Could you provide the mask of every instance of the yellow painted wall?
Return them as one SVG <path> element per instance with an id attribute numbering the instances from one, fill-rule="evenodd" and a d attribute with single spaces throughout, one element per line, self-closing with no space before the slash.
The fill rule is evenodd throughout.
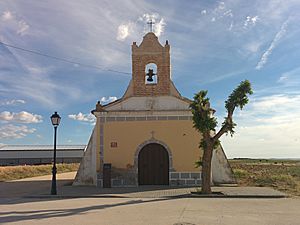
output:
<path id="1" fill-rule="evenodd" d="M 149 140 L 152 136 L 151 132 L 154 131 L 154 138 L 165 143 L 171 151 L 173 156 L 173 168 L 177 171 L 199 171 L 199 169 L 194 166 L 195 161 L 199 159 L 199 156 L 203 154 L 199 149 L 200 135 L 193 127 L 192 121 L 184 120 L 180 121 L 174 120 L 170 120 L 166 121 L 138 121 L 106 122 L 104 125 L 104 163 L 112 163 L 112 167 L 122 168 L 126 168 L 128 164 L 134 165 L 134 156 L 138 146 L 144 142 Z M 117 142 L 117 148 L 111 148 L 111 142 Z"/>

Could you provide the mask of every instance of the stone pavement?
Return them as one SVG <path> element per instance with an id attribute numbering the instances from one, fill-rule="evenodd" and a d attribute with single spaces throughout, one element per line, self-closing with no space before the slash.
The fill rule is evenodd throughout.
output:
<path id="1" fill-rule="evenodd" d="M 63 186 L 58 190 L 58 197 L 63 197 L 67 198 L 76 197 L 109 197 L 132 198 L 167 198 L 190 197 L 211 197 L 250 198 L 275 198 L 288 197 L 283 193 L 270 188 L 262 187 L 212 187 L 213 191 L 219 193 L 207 196 L 200 196 L 196 194 L 190 194 L 193 192 L 197 192 L 198 188 L 194 187 L 181 187 L 159 186 L 144 186 L 136 187 L 116 188 L 112 188 L 102 189 L 94 187 Z M 50 197 L 47 192 L 45 195 L 36 195 L 31 197 Z"/>
<path id="2" fill-rule="evenodd" d="M 44 198 L 58 198 L 91 197 L 101 197 L 138 198 L 167 198 L 190 197 L 243 197 L 266 198 L 270 197 L 275 198 L 284 197 L 287 196 L 283 193 L 270 188 L 260 187 L 213 187 L 213 192 L 220 192 L 224 195 L 204 196 L 191 195 L 191 192 L 196 192 L 198 188 L 192 187 L 181 187 L 159 186 L 145 186 L 122 188 L 109 188 L 105 189 L 93 187 L 81 186 L 70 186 L 75 175 L 75 172 L 57 174 L 57 186 L 58 196 L 50 196 L 51 180 L 51 175 L 38 177 L 28 178 L 15 181 L 4 182 L 0 182 L 0 198 L 21 197 Z"/>
<path id="3" fill-rule="evenodd" d="M 4 182 L 0 182 L 0 198 L 21 197 L 27 195 L 33 194 L 50 193 L 51 185 L 51 180 L 52 176 L 51 175 L 47 175 L 45 176 L 41 176 L 10 181 Z M 71 184 L 72 180 L 73 180 L 76 173 L 74 172 L 68 172 L 70 173 L 57 174 L 57 185 L 58 189 L 63 186 L 67 184 Z"/>
<path id="4" fill-rule="evenodd" d="M 0 203 L 0 224 L 19 225 L 57 225 L 61 224 L 66 225 L 181 225 L 214 225 L 218 224 L 233 225 L 299 225 L 300 217 L 300 198 L 261 199 L 235 198 L 83 198 L 55 199 L 47 198 L 41 199 L 23 198 L 12 202 Z"/>
<path id="5" fill-rule="evenodd" d="M 188 194 L 196 188 L 175 188 L 158 186 L 152 187 L 102 189 L 90 187 L 74 187 L 69 185 L 76 173 L 58 175 L 58 196 L 53 197 L 49 195 L 51 184 L 51 176 L 45 176 L 16 181 L 0 183 L 0 224 L 31 225 L 55 225 L 59 224 L 70 225 L 191 225 L 213 225 L 217 224 L 244 225 L 258 224 L 263 225 L 300 225 L 300 197 L 284 198 L 274 198 L 281 193 L 269 188 L 245 187 L 214 187 L 214 191 L 220 191 L 228 195 L 239 196 L 239 198 L 196 198 Z M 251 194 L 255 194 L 256 198 L 244 198 Z M 273 198 L 265 198 L 268 195 L 273 195 Z M 261 194 L 264 198 L 258 198 Z"/>

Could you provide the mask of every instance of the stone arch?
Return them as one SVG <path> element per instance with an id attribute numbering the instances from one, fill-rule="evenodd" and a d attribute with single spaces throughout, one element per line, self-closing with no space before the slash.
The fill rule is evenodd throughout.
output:
<path id="1" fill-rule="evenodd" d="M 150 63 L 145 64 L 144 68 L 145 72 L 145 84 L 157 84 L 158 82 L 158 68 L 157 63 L 153 62 L 148 62 Z M 150 71 L 151 69 L 153 73 L 153 76 L 151 76 L 152 81 L 150 81 L 148 80 L 149 76 L 148 75 Z"/>
<path id="2" fill-rule="evenodd" d="M 140 152 L 146 145 L 154 143 L 162 145 L 166 150 L 168 152 L 169 160 L 169 172 L 170 172 L 174 171 L 173 166 L 173 156 L 171 151 L 168 145 L 162 141 L 152 138 L 142 143 L 138 146 L 134 156 L 134 169 L 136 172 L 137 175 L 138 173 L 138 157 Z"/>

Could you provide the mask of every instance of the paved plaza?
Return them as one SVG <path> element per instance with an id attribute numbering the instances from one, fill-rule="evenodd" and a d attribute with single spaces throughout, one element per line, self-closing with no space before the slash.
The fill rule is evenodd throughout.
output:
<path id="1" fill-rule="evenodd" d="M 15 224 L 26 225 L 43 224 L 84 225 L 88 224 L 119 225 L 163 225 L 184 224 L 210 225 L 223 224 L 251 225 L 256 224 L 265 225 L 299 225 L 300 217 L 300 199 L 245 199 L 215 198 L 211 199 L 207 198 L 189 198 L 167 199 L 159 198 L 155 199 L 129 198 L 85 198 L 63 199 L 27 199 L 14 199 L 14 201 L 7 202 L 0 205 L 0 218 L 1 224 Z"/>
<path id="2" fill-rule="evenodd" d="M 74 190 L 69 184 L 75 174 L 69 173 L 58 176 L 59 180 L 58 184 L 59 196 L 54 198 L 48 195 L 50 188 L 50 176 L 0 183 L 0 224 L 17 224 L 24 225 L 28 224 L 83 225 L 89 224 L 118 225 L 164 225 L 195 224 L 199 225 L 222 224 L 239 224 L 293 225 L 300 225 L 300 198 L 295 197 L 281 198 L 276 197 L 276 193 L 269 189 L 237 188 L 233 187 L 219 188 L 219 190 L 226 190 L 230 194 L 240 194 L 258 193 L 257 198 L 248 198 L 244 197 L 236 198 L 198 198 L 187 195 L 192 188 L 179 188 L 175 189 L 159 187 L 154 187 L 154 190 L 146 189 L 124 189 L 122 193 L 117 189 L 90 189 L 83 187 Z M 263 198 L 267 194 L 274 194 L 274 198 Z M 62 192 L 74 191 L 68 196 Z M 84 192 L 94 190 L 89 194 Z"/>

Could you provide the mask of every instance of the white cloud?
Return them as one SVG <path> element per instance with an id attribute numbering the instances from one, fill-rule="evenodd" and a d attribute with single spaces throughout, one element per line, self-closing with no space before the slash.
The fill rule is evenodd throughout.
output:
<path id="1" fill-rule="evenodd" d="M 244 28 L 246 28 L 250 25 L 255 26 L 257 22 L 259 19 L 259 18 L 257 15 L 252 17 L 251 16 L 247 16 L 245 21 L 244 24 Z"/>
<path id="2" fill-rule="evenodd" d="M 255 40 L 255 41 L 250 42 L 245 45 L 245 49 L 250 52 L 253 53 L 254 53 L 258 52 L 259 48 L 260 50 L 261 42 Z"/>
<path id="3" fill-rule="evenodd" d="M 288 76 L 284 74 L 282 75 L 281 75 L 277 82 L 279 83 L 283 83 L 284 82 L 287 80 L 288 80 Z"/>
<path id="4" fill-rule="evenodd" d="M 233 17 L 233 14 L 231 9 L 228 9 L 225 3 L 226 2 L 219 2 L 217 6 L 213 11 L 213 12 L 216 16 L 222 18 L 220 17 L 226 16 Z"/>
<path id="5" fill-rule="evenodd" d="M 232 19 L 234 15 L 233 14 L 232 10 L 227 7 L 225 3 L 225 2 L 220 1 L 222 2 L 218 2 L 218 4 L 211 12 L 211 17 L 210 21 L 213 22 L 217 21 L 218 20 L 224 19 L 226 21 L 230 23 L 229 31 L 230 29 L 231 31 L 233 24 L 232 26 L 233 22 Z M 205 14 L 209 14 L 206 12 L 205 10 Z M 201 13 L 202 15 L 202 12 Z"/>
<path id="6" fill-rule="evenodd" d="M 233 15 L 232 10 L 229 10 L 225 11 L 223 15 L 225 16 L 232 17 L 233 17 Z"/>
<path id="7" fill-rule="evenodd" d="M 149 31 L 149 26 L 148 22 L 151 21 L 153 22 L 152 28 L 154 33 L 159 37 L 164 32 L 165 24 L 166 26 L 165 19 L 160 16 L 160 15 L 156 13 L 150 14 L 146 13 L 139 17 L 137 21 L 135 22 L 129 21 L 131 22 L 123 23 L 118 26 L 117 38 L 118 39 L 116 40 L 123 41 L 131 35 L 135 34 L 137 37 L 138 23 L 138 22 L 142 22 L 144 27 L 144 33 L 148 33 Z M 146 27 L 147 24 L 147 29 Z"/>
<path id="8" fill-rule="evenodd" d="M 232 9 L 228 10 L 222 14 L 226 17 L 226 16 L 230 17 L 233 17 L 233 14 L 231 10 Z"/>
<path id="9" fill-rule="evenodd" d="M 37 130 L 34 128 L 28 128 L 28 127 L 24 125 L 18 126 L 10 124 L 6 124 L 8 125 L 0 126 L 0 138 L 7 139 L 13 139 L 26 137 L 27 135 L 35 132 Z"/>
<path id="10" fill-rule="evenodd" d="M 286 20 L 282 25 L 279 32 L 275 35 L 275 37 L 267 50 L 265 51 L 260 60 L 257 64 L 255 68 L 258 70 L 262 69 L 265 64 L 267 63 L 268 59 L 271 54 L 273 50 L 278 44 L 282 37 L 285 35 L 287 26 L 288 24 L 288 20 Z"/>
<path id="11" fill-rule="evenodd" d="M 11 12 L 10 11 L 6 11 L 2 14 L 1 19 L 1 20 L 5 23 L 1 24 L 1 29 L 5 30 L 6 29 L 11 29 L 21 36 L 25 35 L 27 32 L 29 28 L 29 26 L 27 22 L 23 19 L 20 19 L 19 16 L 15 15 Z"/>
<path id="12" fill-rule="evenodd" d="M 300 158 L 299 149 L 300 139 L 297 133 L 297 129 L 300 125 L 300 120 L 292 122 L 294 126 L 287 124 L 280 125 L 272 124 L 262 125 L 258 124 L 254 126 L 250 126 L 242 127 L 242 122 L 238 124 L 235 134 L 233 138 L 227 137 L 226 136 L 222 138 L 222 142 L 225 150 L 228 154 L 229 157 L 253 157 L 268 158 L 272 157 L 281 158 Z"/>
<path id="13" fill-rule="evenodd" d="M 286 1 L 278 0 L 273 0 L 269 1 L 257 1 L 256 9 L 262 17 L 266 17 L 263 19 L 266 19 L 270 21 L 282 21 L 282 19 L 286 18 L 287 15 L 298 15 L 299 9 L 299 0 L 290 0 Z"/>
<path id="14" fill-rule="evenodd" d="M 22 37 L 25 33 L 26 35 L 27 30 L 29 29 L 29 25 L 23 20 L 20 20 L 18 23 L 18 28 L 17 33 L 21 35 Z"/>
<path id="15" fill-rule="evenodd" d="M 91 114 L 84 114 L 80 112 L 77 115 L 75 114 L 68 115 L 69 118 L 75 120 L 85 122 L 89 122 L 94 123 L 96 119 L 95 116 L 90 113 Z"/>
<path id="16" fill-rule="evenodd" d="M 109 103 L 117 100 L 117 97 L 113 96 L 108 96 L 110 97 L 102 97 L 100 100 L 101 104 L 108 104 Z"/>
<path id="17" fill-rule="evenodd" d="M 139 18 L 139 21 L 141 21 L 146 24 L 150 21 L 154 22 L 153 28 L 153 32 L 159 37 L 164 31 L 164 29 L 166 24 L 164 18 L 160 16 L 160 15 L 156 13 L 151 14 L 145 13 L 147 14 L 143 14 L 143 16 Z M 148 31 L 149 33 L 149 28 L 145 29 L 146 34 Z"/>
<path id="18" fill-rule="evenodd" d="M 116 51 L 115 49 L 107 47 L 103 47 L 97 51 L 100 56 L 101 54 L 101 60 L 103 64 L 108 66 L 109 67 L 116 64 L 116 62 L 119 62 L 126 61 L 128 57 L 128 55 L 123 53 L 124 52 Z M 120 76 L 129 76 L 123 74 Z M 126 72 L 128 71 L 123 71 Z"/>
<path id="19" fill-rule="evenodd" d="M 4 111 L 0 113 L 0 121 L 7 122 L 27 123 L 37 123 L 42 122 L 42 117 L 41 115 L 33 114 L 29 113 L 25 111 L 22 111 L 18 113 L 8 112 L 9 111 Z"/>
<path id="20" fill-rule="evenodd" d="M 258 124 L 263 125 L 284 125 L 288 123 L 292 123 L 293 120 L 299 120 L 298 116 L 300 112 L 300 95 L 295 94 L 295 95 L 274 94 L 269 96 L 259 97 L 251 99 L 249 104 L 245 108 L 245 110 L 238 112 L 236 116 L 237 120 L 242 120 L 250 122 L 245 126 L 250 126 Z"/>
<path id="21" fill-rule="evenodd" d="M 13 19 L 13 14 L 9 11 L 5 11 L 5 13 L 4 11 L 1 17 L 1 18 L 3 21 L 7 21 Z"/>
<path id="22" fill-rule="evenodd" d="M 202 84 L 209 84 L 223 80 L 233 77 L 238 76 L 242 74 L 247 73 L 248 71 L 244 69 L 240 69 L 240 70 L 231 71 L 231 72 L 223 74 L 218 76 L 214 75 L 213 78 L 212 78 L 205 80 L 201 81 Z"/>
<path id="23" fill-rule="evenodd" d="M 164 31 L 165 26 L 166 24 L 164 20 L 164 18 L 161 18 L 155 25 L 154 23 L 154 28 L 155 34 L 159 37 Z"/>
<path id="24" fill-rule="evenodd" d="M 19 99 L 12 99 L 14 100 L 9 100 L 0 102 L 0 105 L 13 105 L 24 104 L 27 102 L 25 100 Z"/>
<path id="25" fill-rule="evenodd" d="M 23 96 L 31 99 L 41 104 L 41 106 L 48 107 L 60 107 L 57 101 L 57 96 L 61 95 L 65 96 L 64 100 L 72 100 L 72 101 L 83 98 L 82 91 L 80 88 L 70 84 L 70 80 L 66 85 L 66 79 L 62 79 L 60 85 L 57 85 L 57 81 L 52 78 L 54 77 L 53 73 L 55 70 L 54 66 L 48 67 L 44 66 L 44 67 L 36 65 L 29 61 L 27 55 L 19 54 L 21 55 L 15 55 L 15 63 L 19 67 L 15 69 L 18 74 L 17 78 L 9 73 L 5 73 L 1 74 L 1 83 L 4 85 L 1 87 L 1 91 L 6 92 L 8 96 L 12 96 L 12 93 L 18 96 Z"/>
<path id="26" fill-rule="evenodd" d="M 296 87 L 298 90 L 300 83 L 300 67 L 298 67 L 296 68 L 286 72 L 281 75 L 277 82 L 284 85 L 284 86 L 289 87 Z"/>
<path id="27" fill-rule="evenodd" d="M 286 95 L 280 94 L 253 98 L 255 99 L 250 99 L 250 103 L 241 111 L 237 111 L 234 119 L 237 124 L 236 132 L 233 138 L 225 137 L 222 138 L 222 142 L 226 148 L 231 158 L 232 157 L 285 157 L 300 157 L 300 153 L 299 149 L 300 141 L 299 131 L 300 125 L 300 103 L 300 95 Z"/>
<path id="28" fill-rule="evenodd" d="M 259 17 L 257 16 L 253 17 L 251 19 L 252 24 L 254 24 L 255 25 L 259 19 Z"/>
<path id="29" fill-rule="evenodd" d="M 252 103 L 251 105 L 253 109 L 254 113 L 258 111 L 259 111 L 264 114 L 276 112 L 279 116 L 282 112 L 285 115 L 290 116 L 295 113 L 293 112 L 288 113 L 290 114 L 285 114 L 286 111 L 289 111 L 293 109 L 295 110 L 296 109 L 300 111 L 300 104 L 296 104 L 300 102 L 300 95 L 294 95 L 296 96 L 279 94 L 277 95 L 273 95 L 259 98 L 259 99 L 253 101 L 253 105 Z"/>
<path id="30" fill-rule="evenodd" d="M 218 10 L 224 10 L 225 8 L 225 2 L 220 1 L 217 7 Z"/>
<path id="31" fill-rule="evenodd" d="M 231 22 L 229 27 L 228 29 L 230 32 L 233 28 L 233 22 Z"/>
<path id="32" fill-rule="evenodd" d="M 206 10 L 202 10 L 201 13 L 201 15 L 206 15 L 207 13 L 207 11 Z"/>
<path id="33" fill-rule="evenodd" d="M 134 25 L 132 22 L 130 22 L 126 24 L 121 24 L 118 28 L 117 40 L 122 41 L 123 41 L 132 33 Z"/>

